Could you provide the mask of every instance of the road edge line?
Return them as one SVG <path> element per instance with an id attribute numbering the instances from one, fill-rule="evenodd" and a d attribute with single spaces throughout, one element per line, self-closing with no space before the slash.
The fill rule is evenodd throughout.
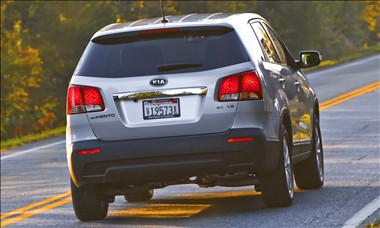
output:
<path id="1" fill-rule="evenodd" d="M 379 196 L 376 198 L 351 217 L 350 219 L 346 221 L 342 227 L 343 228 L 355 228 L 357 227 L 377 210 L 380 209 L 380 196 Z"/>

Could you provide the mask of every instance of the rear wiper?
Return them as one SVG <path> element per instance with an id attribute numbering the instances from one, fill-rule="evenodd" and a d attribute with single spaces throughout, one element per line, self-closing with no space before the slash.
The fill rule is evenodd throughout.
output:
<path id="1" fill-rule="evenodd" d="M 163 65 L 157 66 L 157 69 L 159 72 L 168 71 L 182 69 L 195 67 L 199 67 L 203 66 L 203 64 L 197 63 L 177 63 L 179 64 Z"/>

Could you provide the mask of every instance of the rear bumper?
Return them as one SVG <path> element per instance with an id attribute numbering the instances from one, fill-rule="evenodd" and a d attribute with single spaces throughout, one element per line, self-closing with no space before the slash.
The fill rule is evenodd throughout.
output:
<path id="1" fill-rule="evenodd" d="M 224 133 L 203 135 L 135 140 L 117 141 L 113 142 L 96 140 L 83 141 L 73 143 L 68 150 L 68 160 L 71 177 L 77 185 L 104 183 L 145 183 L 181 179 L 196 176 L 229 173 L 233 172 L 246 171 L 258 174 L 272 172 L 278 166 L 280 146 L 279 141 L 267 140 L 261 129 L 251 129 L 230 130 Z M 233 143 L 226 143 L 227 138 L 254 137 L 253 141 Z M 78 155 L 76 152 L 89 149 L 100 149 L 101 153 Z"/>

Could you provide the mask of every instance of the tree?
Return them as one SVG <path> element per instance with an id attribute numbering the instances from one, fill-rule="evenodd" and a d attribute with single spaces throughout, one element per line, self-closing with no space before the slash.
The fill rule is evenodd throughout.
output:
<path id="1" fill-rule="evenodd" d="M 370 39 L 366 42 L 364 43 L 364 47 L 366 47 L 369 45 L 373 45 L 378 43 L 380 36 L 380 25 L 379 21 L 380 15 L 380 1 L 368 1 L 362 11 L 360 18 L 367 24 L 368 32 Z"/>
<path id="2" fill-rule="evenodd" d="M 34 129 L 29 123 L 44 119 L 49 116 L 49 112 L 41 113 L 34 113 L 34 111 L 40 108 L 40 100 L 36 99 L 40 87 L 42 68 L 42 62 L 39 56 L 39 50 L 30 46 L 23 38 L 23 35 L 29 32 L 22 28 L 21 21 L 15 21 L 12 30 L 8 30 L 2 29 L 1 50 L 1 123 L 1 133 L 2 139 L 18 135 L 19 136 Z"/>
<path id="3" fill-rule="evenodd" d="M 40 132 L 45 129 L 65 125 L 65 101 L 67 86 L 73 72 L 87 42 L 94 32 L 105 25 L 115 21 L 115 14 L 111 5 L 107 2 L 11 2 L 1 1 L 1 8 L 1 37 L 1 122 L 1 133 L 2 139 L 18 136 L 28 133 Z"/>

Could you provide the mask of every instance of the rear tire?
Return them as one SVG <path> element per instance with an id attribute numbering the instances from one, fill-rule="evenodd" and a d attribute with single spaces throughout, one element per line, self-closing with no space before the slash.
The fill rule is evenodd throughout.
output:
<path id="1" fill-rule="evenodd" d="M 319 123 L 318 116 L 314 115 L 313 133 L 312 142 L 312 149 L 311 154 L 309 158 L 299 163 L 294 166 L 295 178 L 297 186 L 301 189 L 314 189 L 319 188 L 323 185 L 324 181 L 324 174 L 323 153 L 323 149 L 321 136 Z"/>
<path id="2" fill-rule="evenodd" d="M 276 170 L 274 173 L 264 175 L 260 177 L 260 184 L 262 193 L 263 201 L 267 207 L 283 207 L 290 206 L 292 202 L 294 194 L 294 177 L 292 165 L 291 160 L 291 150 L 289 136 L 286 130 L 285 126 L 282 126 L 280 139 L 281 145 L 280 161 Z"/>
<path id="3" fill-rule="evenodd" d="M 73 206 L 76 216 L 79 220 L 83 221 L 100 220 L 107 216 L 108 209 L 109 203 L 101 199 L 101 195 L 96 186 L 86 185 L 79 188 L 74 184 L 71 179 L 71 187 Z"/>
<path id="4" fill-rule="evenodd" d="M 149 190 L 136 193 L 135 193 L 124 195 L 125 200 L 129 202 L 142 202 L 150 200 L 153 197 L 154 191 L 153 189 L 149 189 Z"/>

